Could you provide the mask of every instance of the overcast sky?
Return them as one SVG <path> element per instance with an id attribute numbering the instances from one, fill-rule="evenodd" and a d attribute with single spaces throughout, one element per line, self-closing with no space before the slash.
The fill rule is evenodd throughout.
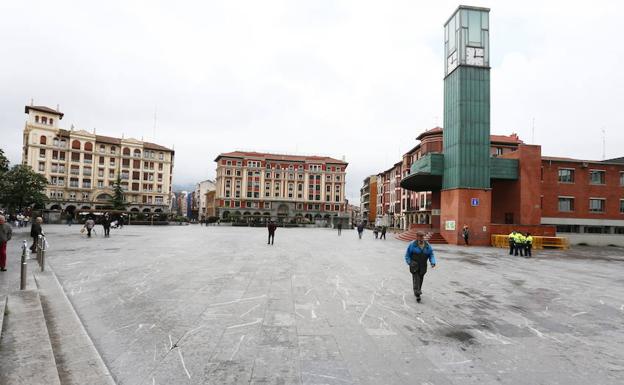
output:
<path id="1" fill-rule="evenodd" d="M 37 105 L 60 106 L 65 115 L 60 125 L 92 130 L 104 135 L 141 138 L 176 148 L 174 183 L 188 183 L 215 177 L 215 156 L 236 149 L 345 157 L 349 163 L 347 197 L 357 203 L 363 177 L 387 169 L 415 144 L 417 134 L 442 123 L 443 91 L 443 24 L 459 4 L 454 1 L 338 1 L 320 0 L 298 1 L 111 1 L 97 2 L 56 0 L 32 1 L 0 1 L 0 145 L 13 163 L 20 161 L 25 106 L 32 97 Z M 496 135 L 517 132 L 524 141 L 541 144 L 544 155 L 602 159 L 602 132 L 606 129 L 606 158 L 624 156 L 624 91 L 622 26 L 623 2 L 595 0 L 580 8 L 575 1 L 475 1 L 469 4 L 490 7 L 492 104 L 491 129 Z"/>

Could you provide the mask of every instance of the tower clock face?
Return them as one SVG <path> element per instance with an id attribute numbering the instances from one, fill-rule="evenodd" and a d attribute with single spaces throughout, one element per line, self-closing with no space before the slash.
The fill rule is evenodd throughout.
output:
<path id="1" fill-rule="evenodd" d="M 466 65 L 483 66 L 484 64 L 484 49 L 482 48 L 470 47 L 466 47 Z"/>

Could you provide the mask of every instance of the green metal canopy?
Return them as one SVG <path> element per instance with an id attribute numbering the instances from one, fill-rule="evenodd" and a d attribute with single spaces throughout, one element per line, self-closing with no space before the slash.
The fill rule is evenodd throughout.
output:
<path id="1" fill-rule="evenodd" d="M 400 187 L 412 191 L 436 191 L 441 190 L 443 185 L 444 165 L 444 154 L 440 153 L 429 153 L 424 156 L 413 163 L 410 169 L 410 174 L 401 180 Z M 491 157 L 489 160 L 489 173 L 491 179 L 514 180 L 518 179 L 518 171 L 519 163 L 517 159 L 510 159 Z M 470 186 L 460 186 L 464 188 Z"/>

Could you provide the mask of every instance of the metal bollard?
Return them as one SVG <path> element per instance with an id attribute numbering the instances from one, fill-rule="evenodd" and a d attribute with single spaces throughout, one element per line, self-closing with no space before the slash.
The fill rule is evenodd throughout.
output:
<path id="1" fill-rule="evenodd" d="M 26 257 L 28 245 L 26 240 L 24 240 L 22 246 L 21 267 L 21 271 L 20 290 L 25 290 L 26 288 L 27 282 L 27 264 Z"/>
<path id="2" fill-rule="evenodd" d="M 36 245 L 36 256 L 37 262 L 40 266 L 41 264 L 41 241 L 42 237 L 40 234 L 37 238 Z"/>
<path id="3" fill-rule="evenodd" d="M 45 262 L 46 246 L 46 242 L 45 237 L 44 235 L 39 237 L 41 237 L 41 257 L 40 266 L 42 273 L 45 269 Z"/>

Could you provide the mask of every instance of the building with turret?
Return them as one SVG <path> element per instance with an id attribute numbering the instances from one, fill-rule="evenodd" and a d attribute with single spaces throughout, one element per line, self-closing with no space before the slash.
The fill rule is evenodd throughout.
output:
<path id="1" fill-rule="evenodd" d="M 100 135 L 84 130 L 66 129 L 59 127 L 64 115 L 60 110 L 44 106 L 26 105 L 25 110 L 27 117 L 23 133 L 22 163 L 29 166 L 48 180 L 48 185 L 45 192 L 48 198 L 45 209 L 63 211 L 71 214 L 78 210 L 99 210 L 109 208 L 115 181 L 119 175 L 127 208 L 130 212 L 156 213 L 169 212 L 172 197 L 171 184 L 173 173 L 174 151 L 161 145 L 131 138 L 119 138 Z"/>

